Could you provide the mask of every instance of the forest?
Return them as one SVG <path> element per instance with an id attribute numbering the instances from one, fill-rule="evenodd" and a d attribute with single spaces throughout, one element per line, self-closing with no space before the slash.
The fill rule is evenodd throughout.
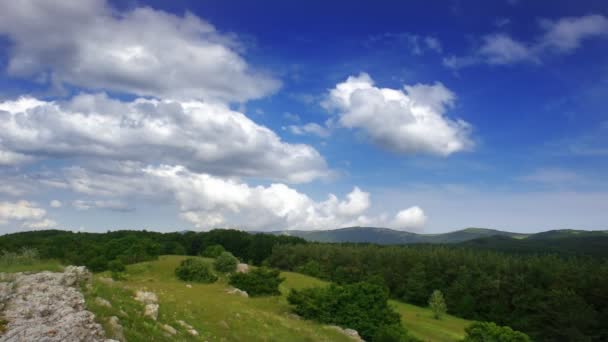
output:
<path id="1" fill-rule="evenodd" d="M 518 254 L 475 248 L 474 244 L 466 246 L 438 245 L 382 246 L 368 244 L 345 244 L 311 243 L 299 238 L 261 234 L 251 234 L 236 230 L 214 230 L 206 232 L 163 233 L 140 231 L 121 231 L 102 233 L 77 233 L 51 230 L 20 233 L 0 236 L 0 251 L 8 253 L 17 251 L 25 247 L 37 249 L 41 258 L 59 259 L 65 264 L 85 265 L 95 272 L 105 270 L 116 260 L 128 264 L 154 259 L 163 254 L 199 255 L 209 246 L 220 245 L 241 260 L 256 265 L 270 266 L 283 270 L 294 271 L 328 280 L 342 286 L 364 282 L 378 284 L 386 289 L 389 297 L 425 307 L 431 293 L 438 289 L 444 294 L 448 313 L 468 319 L 492 322 L 524 332 L 534 340 L 551 341 L 600 341 L 608 339 L 608 272 L 607 259 L 584 256 L 537 253 Z"/>

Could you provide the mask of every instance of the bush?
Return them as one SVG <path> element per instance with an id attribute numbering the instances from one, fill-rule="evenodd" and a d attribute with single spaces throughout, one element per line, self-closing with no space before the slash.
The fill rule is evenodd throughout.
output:
<path id="1" fill-rule="evenodd" d="M 229 283 L 236 288 L 246 291 L 251 296 L 280 295 L 279 286 L 284 279 L 280 277 L 280 271 L 275 269 L 271 269 L 263 267 L 259 267 L 247 273 L 239 273 L 233 274 L 230 278 Z"/>
<path id="2" fill-rule="evenodd" d="M 211 245 L 207 247 L 201 252 L 201 256 L 211 258 L 215 258 L 219 257 L 220 254 L 226 251 L 222 245 L 216 244 L 215 245 Z"/>
<path id="3" fill-rule="evenodd" d="M 222 252 L 216 259 L 214 263 L 214 268 L 215 266 L 216 271 L 225 273 L 234 272 L 236 269 L 238 263 L 238 259 L 229 252 Z"/>
<path id="4" fill-rule="evenodd" d="M 476 322 L 465 329 L 466 335 L 462 342 L 475 342 L 498 341 L 521 342 L 530 342 L 531 340 L 528 335 L 513 329 L 507 326 L 499 326 L 492 322 Z"/>
<path id="5" fill-rule="evenodd" d="M 108 269 L 113 272 L 124 272 L 126 269 L 125 265 L 119 260 L 117 259 L 115 260 L 113 260 L 108 263 Z"/>
<path id="6" fill-rule="evenodd" d="M 414 342 L 419 340 L 412 337 L 407 334 L 407 330 L 403 326 L 394 324 L 392 325 L 385 325 L 379 328 L 375 334 L 372 339 L 373 342 Z"/>
<path id="7" fill-rule="evenodd" d="M 193 258 L 189 258 L 182 261 L 175 271 L 176 276 L 180 279 L 186 281 L 192 281 L 204 283 L 213 283 L 218 279 L 216 275 L 213 274 L 209 266 L 202 260 Z"/>
<path id="8" fill-rule="evenodd" d="M 294 306 L 294 312 L 305 318 L 315 320 L 322 323 L 339 325 L 344 328 L 356 329 L 364 339 L 382 338 L 382 341 L 390 341 L 391 336 L 397 338 L 407 333 L 401 325 L 400 315 L 388 305 L 388 291 L 380 285 L 364 282 L 352 284 L 341 286 L 333 284 L 327 287 L 318 287 L 299 290 L 292 290 L 287 298 L 289 303 Z"/>

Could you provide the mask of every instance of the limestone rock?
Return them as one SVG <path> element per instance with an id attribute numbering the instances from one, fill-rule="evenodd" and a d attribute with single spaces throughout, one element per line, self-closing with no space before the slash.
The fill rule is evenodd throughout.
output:
<path id="1" fill-rule="evenodd" d="M 354 341 L 361 342 L 365 342 L 360 336 L 356 330 L 347 328 L 345 329 L 341 327 L 334 325 L 329 326 L 329 327 L 338 331 L 342 333 L 347 336 L 351 337 Z"/>
<path id="2" fill-rule="evenodd" d="M 112 307 L 112 305 L 109 301 L 105 299 L 100 297 L 96 297 L 95 299 L 95 303 L 98 305 L 110 308 Z"/>
<path id="3" fill-rule="evenodd" d="M 124 330 L 117 316 L 113 316 L 109 318 L 108 322 L 114 336 L 120 341 L 125 341 L 124 332 Z"/>
<path id="4" fill-rule="evenodd" d="M 185 329 L 190 335 L 194 336 L 198 336 L 199 334 L 197 330 L 196 330 L 190 325 L 184 321 L 182 320 L 178 320 L 177 323 Z"/>
<path id="5" fill-rule="evenodd" d="M 239 289 L 237 288 L 232 288 L 225 291 L 229 294 L 234 294 L 239 295 L 243 297 L 249 297 L 247 292 Z"/>
<path id="6" fill-rule="evenodd" d="M 177 330 L 171 326 L 166 324 L 162 324 L 161 327 L 163 330 L 171 335 L 173 335 L 177 334 Z"/>
<path id="7" fill-rule="evenodd" d="M 148 317 L 154 320 L 157 320 L 158 316 L 158 311 L 159 305 L 157 304 L 146 304 L 144 311 L 144 316 Z"/>
<path id="8" fill-rule="evenodd" d="M 239 273 L 247 273 L 249 272 L 249 268 L 248 264 L 244 263 L 238 263 L 237 265 L 236 272 Z"/>
<path id="9" fill-rule="evenodd" d="M 155 293 L 146 291 L 138 290 L 134 299 L 141 302 L 145 304 L 153 304 L 158 303 L 158 299 Z"/>
<path id="10" fill-rule="evenodd" d="M 7 322 L 4 334 L 0 337 L 0 341 L 43 341 L 48 342 L 71 341 L 104 341 L 104 332 L 101 326 L 95 322 L 93 314 L 85 309 L 84 297 L 75 286 L 91 279 L 90 273 L 83 267 L 69 266 L 62 272 L 18 273 L 14 274 L 10 283 L 0 288 L 0 296 L 5 304 L 3 315 Z"/>

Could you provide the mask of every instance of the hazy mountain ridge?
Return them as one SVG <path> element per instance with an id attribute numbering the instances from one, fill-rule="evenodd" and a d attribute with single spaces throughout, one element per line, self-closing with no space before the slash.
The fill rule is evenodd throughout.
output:
<path id="1" fill-rule="evenodd" d="M 553 230 L 531 234 L 517 233 L 485 228 L 468 228 L 451 232 L 438 234 L 421 234 L 384 228 L 372 227 L 350 227 L 330 230 L 306 231 L 300 230 L 278 231 L 269 232 L 270 234 L 279 235 L 289 235 L 303 238 L 309 241 L 328 242 L 372 243 L 388 245 L 401 244 L 436 243 L 462 243 L 478 239 L 497 237 L 502 237 L 506 240 L 512 240 L 516 243 L 517 241 L 534 239 L 539 240 L 567 238 L 574 237 L 578 238 L 591 237 L 608 237 L 608 231 L 558 230 Z"/>

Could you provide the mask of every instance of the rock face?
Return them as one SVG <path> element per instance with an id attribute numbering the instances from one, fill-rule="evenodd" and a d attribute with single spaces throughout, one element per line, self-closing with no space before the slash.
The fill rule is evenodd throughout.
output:
<path id="1" fill-rule="evenodd" d="M 63 273 L 43 272 L 33 274 L 17 273 L 8 277 L 4 275 L 0 277 L 4 281 L 0 287 L 0 300 L 3 304 L 3 316 L 8 322 L 5 333 L 0 337 L 0 341 L 43 341 L 47 342 L 72 341 L 105 341 L 103 328 L 94 321 L 94 315 L 85 309 L 83 296 L 75 286 L 90 280 L 90 273 L 83 267 L 67 266 Z"/>

